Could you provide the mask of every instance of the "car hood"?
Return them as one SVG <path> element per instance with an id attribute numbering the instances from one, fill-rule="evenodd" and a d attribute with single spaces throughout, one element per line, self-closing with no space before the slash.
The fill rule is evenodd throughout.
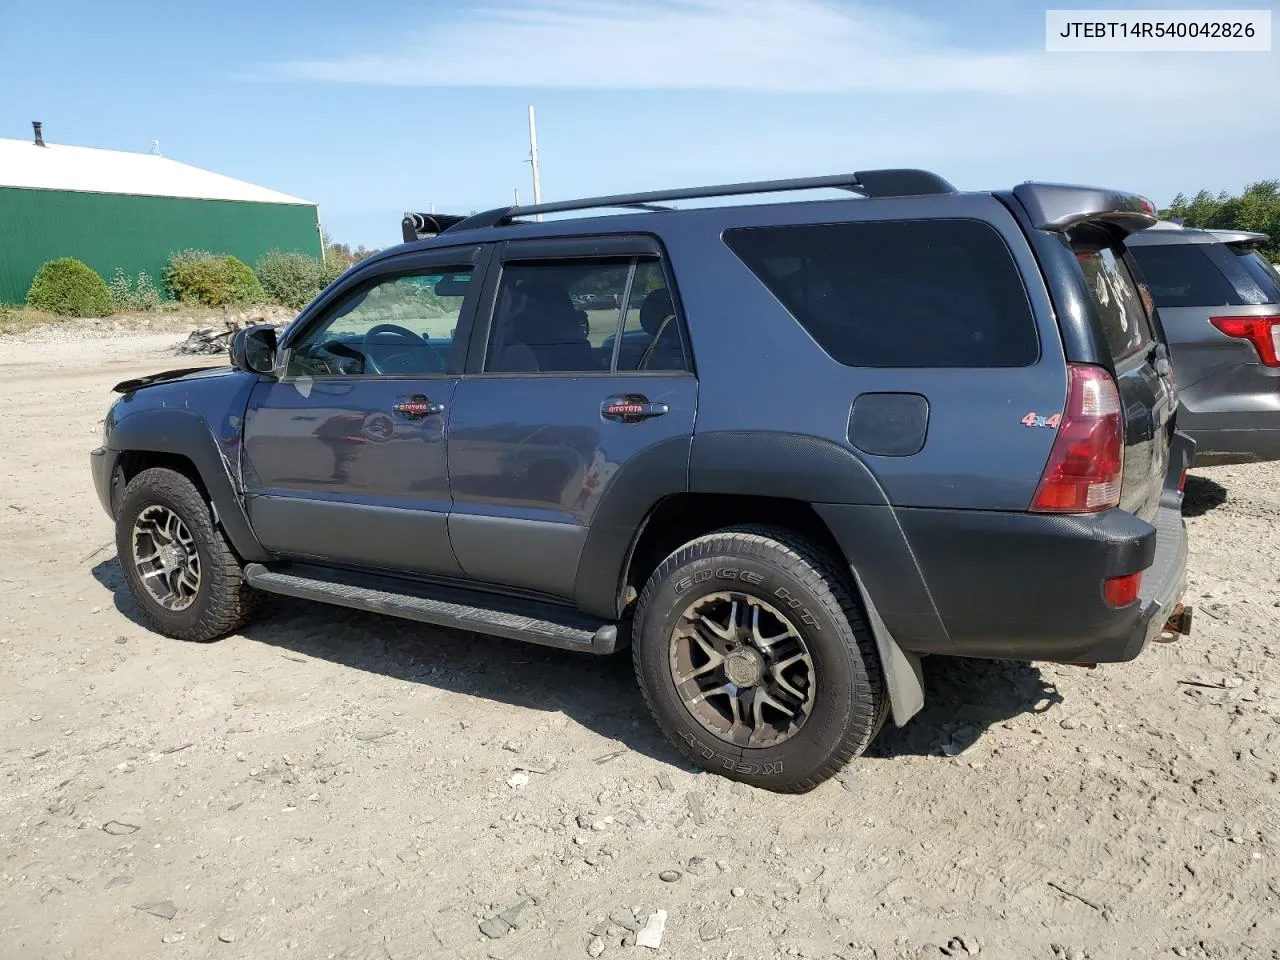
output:
<path id="1" fill-rule="evenodd" d="M 117 384 L 112 388 L 114 392 L 125 394 L 155 385 L 182 380 L 190 381 L 225 377 L 240 372 L 230 365 L 218 367 L 197 367 L 181 368 L 123 381 Z"/>

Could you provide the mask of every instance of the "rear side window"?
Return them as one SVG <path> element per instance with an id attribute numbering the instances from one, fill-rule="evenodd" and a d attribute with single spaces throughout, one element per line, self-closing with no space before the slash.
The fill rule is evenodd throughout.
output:
<path id="1" fill-rule="evenodd" d="M 1146 310 L 1137 285 L 1125 264 L 1110 247 L 1082 247 L 1077 246 L 1076 255 L 1085 280 L 1085 284 L 1099 314 L 1112 358 L 1117 361 L 1133 355 L 1149 346 L 1154 339 Z"/>
<path id="2" fill-rule="evenodd" d="M 1137 246 L 1130 248 L 1158 307 L 1203 307 L 1253 305 L 1280 302 L 1280 277 L 1258 251 L 1245 248 L 1235 248 L 1219 243 L 1178 243 L 1153 246 Z"/>
<path id="3" fill-rule="evenodd" d="M 1235 257 L 1235 262 L 1249 277 L 1252 283 L 1256 285 L 1261 303 L 1280 303 L 1280 272 L 1259 250 L 1227 247 Z"/>
<path id="4" fill-rule="evenodd" d="M 733 229 L 724 232 L 725 242 L 830 356 L 844 365 L 874 367 L 1014 367 L 1034 364 L 1039 352 L 1035 321 L 1018 269 L 1005 242 L 991 225 L 973 220 L 869 221 L 865 222 Z"/>

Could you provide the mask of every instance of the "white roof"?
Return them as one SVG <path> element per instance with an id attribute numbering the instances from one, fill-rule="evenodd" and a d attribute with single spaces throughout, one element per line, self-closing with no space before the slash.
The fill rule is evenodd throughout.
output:
<path id="1" fill-rule="evenodd" d="M 102 193 L 311 205 L 309 201 L 208 171 L 158 155 L 54 144 L 37 147 L 31 140 L 0 139 L 0 187 L 8 187 Z"/>

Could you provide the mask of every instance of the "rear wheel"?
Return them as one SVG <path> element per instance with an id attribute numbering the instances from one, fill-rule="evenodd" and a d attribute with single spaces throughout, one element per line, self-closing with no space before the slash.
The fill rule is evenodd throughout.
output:
<path id="1" fill-rule="evenodd" d="M 876 646 L 853 593 L 849 575 L 825 550 L 790 531 L 765 527 L 742 527 L 722 530 L 690 542 L 667 558 L 651 576 L 638 601 L 632 651 L 639 682 L 656 721 L 680 752 L 704 769 L 775 791 L 802 792 L 813 788 L 865 750 L 885 718 L 886 700 Z"/>
<path id="2" fill-rule="evenodd" d="M 210 507 L 192 481 L 180 473 L 164 468 L 154 468 L 141 471 L 125 488 L 116 522 L 117 553 L 129 590 L 147 618 L 161 634 L 184 640 L 208 641 L 230 633 L 248 620 L 257 594 L 245 583 L 239 562 L 221 532 L 214 526 Z"/>

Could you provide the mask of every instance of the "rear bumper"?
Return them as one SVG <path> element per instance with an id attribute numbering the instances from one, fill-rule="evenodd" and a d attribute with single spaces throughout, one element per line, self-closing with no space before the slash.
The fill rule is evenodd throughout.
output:
<path id="1" fill-rule="evenodd" d="M 907 617 L 887 624 L 900 646 L 913 653 L 1083 663 L 1128 661 L 1138 656 L 1171 617 L 1186 587 L 1187 542 L 1177 481 L 1194 452 L 1194 443 L 1180 434 L 1171 449 L 1171 464 L 1158 514 L 1151 523 L 1118 509 L 1095 515 L 1066 515 L 898 508 L 896 515 L 919 570 L 922 584 L 944 630 L 921 633 Z M 1122 608 L 1112 608 L 1103 597 L 1103 579 L 1144 572 L 1138 599 Z"/>

